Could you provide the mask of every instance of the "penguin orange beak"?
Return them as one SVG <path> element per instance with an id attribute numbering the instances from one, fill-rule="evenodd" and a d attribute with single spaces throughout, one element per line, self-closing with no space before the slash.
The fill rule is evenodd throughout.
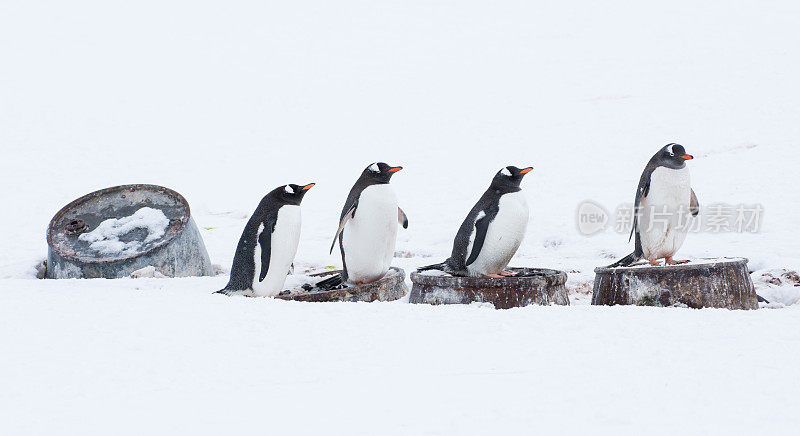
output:
<path id="1" fill-rule="evenodd" d="M 393 173 L 397 172 L 403 169 L 403 167 L 401 166 L 396 166 L 398 167 L 393 167 L 388 169 L 388 172 Z"/>
<path id="2" fill-rule="evenodd" d="M 528 167 L 521 170 L 520 169 L 520 174 L 526 174 L 533 170 L 533 167 Z"/>
<path id="3" fill-rule="evenodd" d="M 315 186 L 315 183 L 311 183 L 302 187 L 302 190 L 306 190 L 310 189 Z"/>
<path id="4" fill-rule="evenodd" d="M 682 158 L 686 160 L 690 160 L 694 158 L 693 157 L 692 155 L 682 155 L 684 156 L 679 156 Z"/>

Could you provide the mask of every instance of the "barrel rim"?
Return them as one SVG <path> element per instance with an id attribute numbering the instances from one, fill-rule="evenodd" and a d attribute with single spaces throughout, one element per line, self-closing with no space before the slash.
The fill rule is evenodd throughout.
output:
<path id="1" fill-rule="evenodd" d="M 689 263 L 673 265 L 653 266 L 643 266 L 611 267 L 605 266 L 597 267 L 593 270 L 596 274 L 603 273 L 609 274 L 628 273 L 648 273 L 664 271 L 675 271 L 702 268 L 718 268 L 723 266 L 746 265 L 749 260 L 743 257 L 717 257 L 713 258 L 706 258 L 690 259 Z M 702 263 L 695 262 L 704 260 L 712 260 L 714 262 Z"/>
<path id="2" fill-rule="evenodd" d="M 72 201 L 60 209 L 53 217 L 48 225 L 46 236 L 48 247 L 63 258 L 85 264 L 114 264 L 145 256 L 167 245 L 184 232 L 191 218 L 191 209 L 186 199 L 179 193 L 167 187 L 149 184 L 130 184 L 110 187 L 91 192 Z M 58 246 L 53 243 L 53 234 L 57 232 L 56 223 L 72 208 L 95 197 L 114 192 L 133 189 L 138 190 L 152 190 L 159 191 L 177 199 L 185 209 L 186 213 L 180 222 L 179 230 L 168 235 L 147 250 L 123 257 L 109 258 L 87 258 L 64 252 Z"/>
<path id="3" fill-rule="evenodd" d="M 517 277 L 513 276 L 496 278 L 494 277 L 472 277 L 433 275 L 425 275 L 417 271 L 410 273 L 411 283 L 425 285 L 442 286 L 441 280 L 447 280 L 459 285 L 453 287 L 459 288 L 464 287 L 489 288 L 520 284 L 542 278 L 550 280 L 555 279 L 554 285 L 565 284 L 567 279 L 567 274 L 565 271 L 547 268 L 527 267 L 510 267 L 509 270 L 521 270 L 525 269 L 543 271 L 544 274 L 535 276 Z"/>

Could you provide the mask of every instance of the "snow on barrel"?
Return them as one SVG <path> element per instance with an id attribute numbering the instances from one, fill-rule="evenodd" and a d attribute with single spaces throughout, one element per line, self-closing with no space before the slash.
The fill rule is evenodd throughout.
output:
<path id="1" fill-rule="evenodd" d="M 150 267 L 161 275 L 170 277 L 201 276 L 213 275 L 213 269 L 204 244 L 190 213 L 189 205 L 181 195 L 165 187 L 139 184 L 113 187 L 94 192 L 77 199 L 60 210 L 51 221 L 47 231 L 48 253 L 46 278 L 117 278 L 126 277 L 139 270 Z"/>

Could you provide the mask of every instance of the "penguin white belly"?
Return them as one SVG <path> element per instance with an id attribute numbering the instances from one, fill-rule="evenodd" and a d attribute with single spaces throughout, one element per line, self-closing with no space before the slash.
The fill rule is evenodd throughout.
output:
<path id="1" fill-rule="evenodd" d="M 255 254 L 254 252 L 255 267 L 253 283 L 253 293 L 257 296 L 267 297 L 277 295 L 282 289 L 291 265 L 295 257 L 299 240 L 301 224 L 300 206 L 290 205 L 283 205 L 278 211 L 275 228 L 271 236 L 269 268 L 263 281 L 259 281 L 261 270 L 261 251 L 260 244 L 256 244 Z M 259 234 L 264 230 L 263 225 L 259 229 Z"/>
<path id="2" fill-rule="evenodd" d="M 529 217 L 529 209 L 525 196 L 521 191 L 511 193 L 500 196 L 498 212 L 493 221 L 489 224 L 484 242 L 480 252 L 474 262 L 466 267 L 471 276 L 478 276 L 488 274 L 498 274 L 506 267 L 518 249 L 525 235 Z M 468 258 L 472 250 L 472 243 L 470 243 Z"/>
<path id="3" fill-rule="evenodd" d="M 393 258 L 398 228 L 398 206 L 395 193 L 389 184 L 371 185 L 364 189 L 360 195 L 357 208 L 354 217 L 348 221 L 343 230 L 342 241 L 349 283 L 366 283 L 375 281 L 383 277 L 387 273 Z"/>
<path id="4" fill-rule="evenodd" d="M 648 195 L 640 201 L 640 218 L 637 227 L 640 237 L 644 258 L 652 260 L 673 256 L 682 245 L 688 231 L 688 226 L 686 222 L 689 216 L 689 209 L 691 194 L 691 184 L 688 168 L 674 169 L 659 167 L 652 172 Z"/>

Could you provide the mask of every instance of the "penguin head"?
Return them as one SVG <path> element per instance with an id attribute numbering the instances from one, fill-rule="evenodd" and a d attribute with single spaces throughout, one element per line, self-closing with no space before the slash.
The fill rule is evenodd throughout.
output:
<path id="1" fill-rule="evenodd" d="M 372 184 L 384 184 L 388 183 L 393 175 L 404 168 L 401 166 L 391 166 L 383 162 L 376 162 L 378 163 L 373 163 L 363 170 L 361 177 Z"/>
<path id="2" fill-rule="evenodd" d="M 513 166 L 507 166 L 496 173 L 492 182 L 492 187 L 498 189 L 513 190 L 518 190 L 522 179 L 526 174 L 533 170 L 533 167 L 520 168 Z"/>
<path id="3" fill-rule="evenodd" d="M 304 196 L 315 184 L 310 182 L 309 184 L 303 185 L 289 184 L 277 189 L 278 196 L 281 203 L 289 205 L 300 205 L 301 202 Z"/>
<path id="4" fill-rule="evenodd" d="M 684 167 L 687 160 L 693 159 L 692 155 L 687 154 L 685 149 L 681 144 L 671 143 L 663 147 L 654 157 L 658 165 L 674 169 L 679 169 Z"/>

